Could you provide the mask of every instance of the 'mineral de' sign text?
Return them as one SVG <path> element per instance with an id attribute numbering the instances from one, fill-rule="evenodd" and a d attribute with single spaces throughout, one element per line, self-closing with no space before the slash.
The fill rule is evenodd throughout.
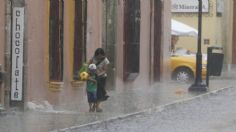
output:
<path id="1" fill-rule="evenodd" d="M 170 1 L 172 2 L 172 12 L 198 12 L 199 3 L 198 0 L 174 0 Z M 202 0 L 202 12 L 208 12 L 209 10 L 209 0 Z"/>

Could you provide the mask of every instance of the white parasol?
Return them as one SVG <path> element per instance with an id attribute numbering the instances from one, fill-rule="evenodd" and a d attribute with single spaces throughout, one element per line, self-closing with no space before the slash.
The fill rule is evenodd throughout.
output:
<path id="1" fill-rule="evenodd" d="M 177 21 L 173 19 L 171 21 L 171 35 L 182 36 L 190 36 L 197 37 L 198 35 L 198 31 L 194 28 L 188 25 L 181 22 Z"/>

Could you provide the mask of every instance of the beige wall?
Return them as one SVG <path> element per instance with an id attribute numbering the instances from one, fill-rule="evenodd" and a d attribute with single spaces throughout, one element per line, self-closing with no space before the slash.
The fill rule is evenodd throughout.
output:
<path id="1" fill-rule="evenodd" d="M 124 55 L 123 48 L 124 43 L 123 36 L 123 27 L 124 21 L 123 17 L 124 9 L 124 5 L 123 0 L 118 0 L 117 9 L 117 41 L 116 46 L 117 44 L 116 49 L 116 65 L 117 63 L 115 71 L 117 76 L 116 77 L 116 87 L 117 87 L 123 86 L 123 53 Z M 121 91 L 122 87 L 120 89 Z"/>
<path id="2" fill-rule="evenodd" d="M 71 82 L 69 81 L 72 81 L 73 77 L 73 58 L 73 54 L 74 36 L 74 2 L 75 4 L 74 0 L 68 0 L 64 2 L 64 15 L 65 13 L 64 20 L 64 80 L 65 78 L 64 82 L 67 84 Z"/>
<path id="3" fill-rule="evenodd" d="M 27 96 L 26 101 L 38 101 L 47 100 L 51 103 L 55 104 L 65 104 L 69 102 L 71 103 L 84 97 L 84 87 L 79 88 L 75 88 L 70 85 L 73 80 L 73 54 L 74 32 L 74 0 L 70 0 L 64 1 L 64 73 L 63 88 L 58 91 L 53 91 L 49 89 L 49 58 L 48 54 L 49 30 L 48 23 L 49 19 L 49 0 L 27 0 L 26 3 L 27 7 L 26 13 L 27 19 L 26 30 L 27 63 Z M 91 58 L 94 52 L 97 47 L 101 47 L 102 41 L 102 1 L 88 1 L 88 24 L 87 31 L 88 29 L 87 38 L 87 59 Z"/>
<path id="4" fill-rule="evenodd" d="M 221 18 L 225 21 L 222 21 L 222 34 L 223 32 L 222 37 L 223 35 L 222 41 L 224 45 L 224 49 L 225 59 L 225 63 L 230 64 L 232 63 L 232 42 L 233 38 L 232 40 L 233 33 L 232 35 L 233 31 L 233 1 L 231 0 L 226 0 L 228 1 L 224 1 L 225 6 L 223 16 L 223 18 Z"/>
<path id="5" fill-rule="evenodd" d="M 102 47 L 102 18 L 103 5 L 102 0 L 89 0 L 88 3 L 88 10 L 87 15 L 88 13 L 87 22 L 87 59 L 89 59 L 93 56 L 94 52 L 98 47 Z"/>
<path id="6" fill-rule="evenodd" d="M 27 56 L 27 87 L 26 85 L 27 93 L 26 100 L 42 99 L 47 98 L 47 93 L 44 91 L 47 91 L 48 71 L 48 67 L 46 62 L 48 61 L 48 27 L 47 23 L 48 9 L 48 5 L 47 0 L 38 0 L 30 1 L 32 0 L 27 0 L 26 3 L 26 8 L 25 13 L 26 19 L 26 29 L 25 27 L 26 32 L 25 36 L 27 41 L 26 40 L 25 46 L 27 50 L 27 52 L 25 52 L 25 56 Z"/>
<path id="7" fill-rule="evenodd" d="M 63 104 L 69 100 L 74 100 L 76 96 L 80 97 L 79 91 L 71 87 L 71 83 L 73 75 L 72 76 L 73 62 L 72 63 L 73 58 L 74 28 L 73 30 L 74 22 L 74 0 L 69 0 L 64 2 L 65 15 L 64 18 L 64 84 L 62 89 L 57 91 L 52 91 L 54 90 L 49 89 L 49 53 L 48 55 L 49 45 L 49 1 L 47 0 L 35 0 L 33 1 L 29 0 L 25 2 L 27 6 L 26 9 L 27 22 L 26 27 L 26 35 L 27 41 L 25 46 L 27 47 L 27 76 L 27 83 L 26 90 L 27 88 L 26 99 L 28 101 L 40 101 L 47 100 L 53 104 Z"/>
<path id="8" fill-rule="evenodd" d="M 65 105 L 72 103 L 86 96 L 84 92 L 85 88 L 84 86 L 77 88 L 71 87 L 73 63 L 73 54 L 74 32 L 73 25 L 74 27 L 74 0 L 69 0 L 65 1 L 64 24 L 64 82 L 63 88 L 59 91 L 51 91 L 49 88 L 49 80 L 48 82 L 49 71 L 48 67 L 49 61 L 48 53 L 49 29 L 48 25 L 49 11 L 49 0 L 26 0 L 26 41 L 27 51 L 25 55 L 27 56 L 27 63 L 26 67 L 27 71 L 27 87 L 26 97 L 27 101 L 38 101 L 47 100 L 53 104 L 58 103 Z M 140 74 L 133 82 L 125 83 L 123 81 L 123 4 L 123 0 L 117 0 L 117 32 L 116 55 L 116 65 L 115 69 L 116 75 L 116 89 L 121 90 L 126 87 L 140 87 L 145 88 L 150 85 L 150 76 L 151 72 L 149 64 L 152 64 L 150 56 L 153 43 L 153 24 L 151 1 L 141 0 L 141 25 L 140 32 L 141 30 L 140 39 Z M 88 1 L 87 32 L 87 59 L 90 59 L 93 55 L 96 48 L 102 46 L 102 19 L 103 3 L 99 0 Z M 170 0 L 165 0 L 163 10 L 163 20 L 162 51 L 161 55 L 162 61 L 162 70 L 165 74 L 167 70 L 168 72 L 170 36 L 170 22 L 165 22 L 170 19 L 171 15 L 169 8 L 170 8 Z"/>
<path id="9" fill-rule="evenodd" d="M 171 43 L 171 13 L 170 8 L 171 10 L 171 0 L 164 0 L 163 3 L 164 1 L 163 18 L 163 22 L 162 20 L 163 25 L 162 43 L 162 52 L 163 52 L 161 57 L 162 57 L 162 75 L 162 81 L 167 81 L 171 79 L 170 76 L 171 75 L 170 68 L 170 54 L 169 50 Z"/>

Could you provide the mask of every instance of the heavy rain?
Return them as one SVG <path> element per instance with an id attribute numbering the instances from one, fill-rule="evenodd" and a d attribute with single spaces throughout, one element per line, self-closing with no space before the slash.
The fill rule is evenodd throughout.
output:
<path id="1" fill-rule="evenodd" d="M 236 114 L 236 85 L 235 81 L 236 77 L 236 26 L 235 15 L 236 5 L 235 1 L 213 0 L 85 0 L 0 0 L 0 57 L 0 132 L 127 132 L 214 132 L 235 132 Z"/>

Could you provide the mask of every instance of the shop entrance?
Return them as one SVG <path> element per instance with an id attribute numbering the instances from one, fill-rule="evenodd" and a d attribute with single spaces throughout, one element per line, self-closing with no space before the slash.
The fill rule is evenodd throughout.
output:
<path id="1" fill-rule="evenodd" d="M 117 26 L 116 19 L 116 10 L 117 4 L 116 6 L 116 1 L 104 0 L 103 7 L 103 29 L 102 42 L 102 46 L 105 50 L 107 56 L 110 62 L 109 66 L 108 67 L 108 74 L 106 86 L 106 89 L 110 90 L 115 89 L 115 77 L 116 75 L 115 70 L 115 61 L 116 41 L 116 24 Z"/>

